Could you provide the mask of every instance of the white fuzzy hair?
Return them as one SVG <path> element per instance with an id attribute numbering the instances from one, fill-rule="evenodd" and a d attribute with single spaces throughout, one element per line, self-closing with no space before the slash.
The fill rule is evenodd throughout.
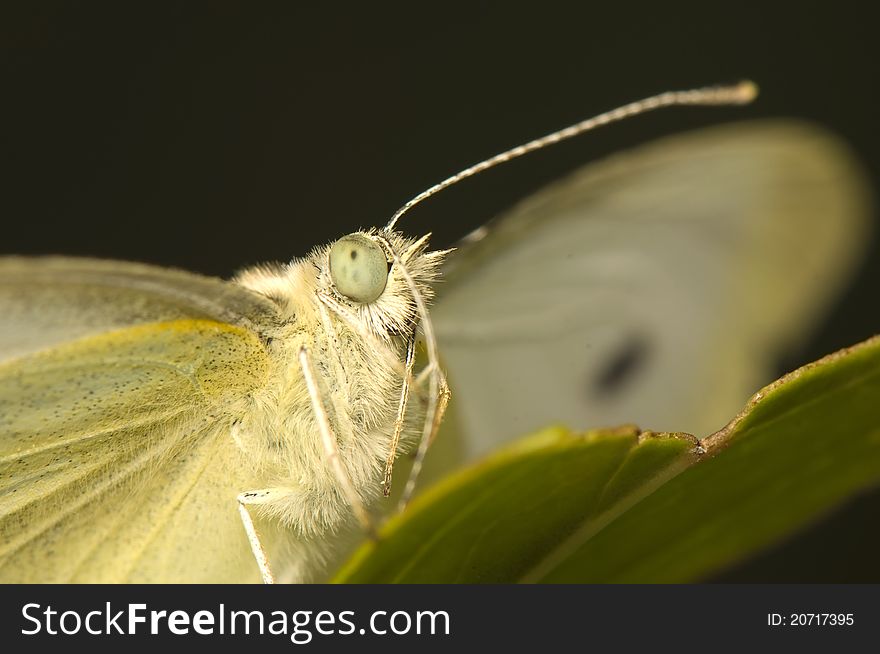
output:
<path id="1" fill-rule="evenodd" d="M 357 303 L 337 292 L 330 271 L 329 261 L 330 245 L 315 248 L 309 255 L 285 265 L 261 266 L 241 271 L 234 281 L 275 301 L 282 321 L 266 334 L 272 367 L 265 388 L 254 396 L 245 420 L 236 425 L 234 437 L 254 478 L 274 491 L 272 500 L 260 505 L 258 516 L 275 518 L 294 531 L 300 544 L 296 557 L 321 555 L 306 543 L 322 542 L 352 520 L 352 511 L 321 445 L 320 432 L 297 357 L 300 348 L 307 348 L 345 471 L 364 505 L 380 495 L 383 467 L 389 455 L 403 379 L 402 374 L 407 340 L 413 337 L 420 317 L 411 286 L 398 266 L 403 265 L 425 303 L 430 301 L 445 251 L 427 252 L 427 236 L 414 240 L 398 232 L 367 230 L 356 233 L 378 243 L 389 255 L 389 272 L 385 289 L 373 303 Z M 411 402 L 401 439 L 404 446 L 411 445 L 421 432 L 422 411 L 418 402 Z"/>

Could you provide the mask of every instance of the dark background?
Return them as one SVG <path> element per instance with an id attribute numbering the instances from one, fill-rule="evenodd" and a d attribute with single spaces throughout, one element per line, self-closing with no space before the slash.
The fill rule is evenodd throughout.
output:
<path id="1" fill-rule="evenodd" d="M 760 101 L 748 108 L 668 110 L 603 129 L 473 179 L 433 199 L 408 216 L 402 227 L 416 233 L 431 229 L 437 245 L 447 245 L 526 194 L 584 162 L 667 133 L 736 118 L 782 115 L 810 118 L 834 129 L 856 148 L 876 183 L 880 178 L 880 136 L 877 131 L 879 50 L 873 18 L 841 2 L 744 3 L 473 3 L 333 5 L 322 11 L 280 4 L 217 2 L 202 5 L 149 3 L 6 3 L 0 10 L 0 112 L 3 159 L 1 252 L 78 254 L 149 261 L 224 276 L 255 262 L 287 259 L 359 227 L 384 223 L 400 204 L 429 185 L 482 158 L 588 116 L 658 91 L 752 78 L 762 87 Z M 796 539 L 719 578 L 726 581 L 879 581 L 880 493 L 857 501 Z M 879 332 L 877 242 L 867 265 L 818 336 L 786 369 Z"/>

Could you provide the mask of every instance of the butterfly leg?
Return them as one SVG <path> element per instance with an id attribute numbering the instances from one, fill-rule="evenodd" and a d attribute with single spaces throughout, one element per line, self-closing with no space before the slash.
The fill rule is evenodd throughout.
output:
<path id="1" fill-rule="evenodd" d="M 415 357 L 415 333 L 408 339 L 406 353 L 405 366 L 397 415 L 388 457 L 385 467 L 383 483 L 383 493 L 386 498 L 390 495 L 393 467 L 404 423 L 410 391 L 410 384 Z"/>
<path id="2" fill-rule="evenodd" d="M 431 435 L 429 439 L 429 444 L 432 444 L 438 432 L 446 411 L 451 395 L 451 391 L 445 377 L 441 371 L 438 381 L 439 390 L 437 394 L 435 418 L 432 425 Z M 428 396 L 426 390 L 421 387 L 431 372 L 429 366 L 422 370 L 413 382 L 420 401 L 426 405 L 428 404 Z"/>
<path id="3" fill-rule="evenodd" d="M 239 494 L 237 499 L 239 506 L 239 512 L 252 552 L 260 571 L 264 584 L 274 584 L 274 578 L 269 565 L 268 558 L 260 540 L 247 505 L 265 503 L 271 491 L 249 491 Z"/>
<path id="4" fill-rule="evenodd" d="M 430 388 L 426 397 L 427 409 L 425 419 L 425 426 L 407 482 L 398 505 L 398 510 L 403 512 L 411 498 L 428 449 L 436 437 L 447 407 L 451 394 L 446 378 L 438 366 L 430 362 L 426 368 L 431 379 Z M 416 379 L 416 386 L 424 380 Z"/>
<path id="5" fill-rule="evenodd" d="M 322 401 L 312 368 L 307 349 L 303 346 L 299 352 L 299 361 L 304 376 L 314 412 L 321 434 L 322 445 L 328 460 L 342 492 L 364 530 L 374 540 L 378 539 L 374 525 L 347 473 L 341 459 L 336 438 L 333 433 L 327 414 Z"/>

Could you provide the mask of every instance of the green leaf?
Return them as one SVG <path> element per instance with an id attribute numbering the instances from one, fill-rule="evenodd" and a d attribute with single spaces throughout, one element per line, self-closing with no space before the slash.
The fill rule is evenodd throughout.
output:
<path id="1" fill-rule="evenodd" d="M 797 370 L 759 392 L 726 428 L 700 442 L 685 434 L 655 434 L 630 427 L 574 434 L 562 428 L 548 429 L 503 450 L 475 466 L 451 476 L 418 498 L 408 510 L 387 523 L 378 542 L 363 545 L 334 578 L 338 582 L 681 582 L 699 580 L 795 532 L 856 493 L 880 482 L 880 338 L 875 338 Z"/>

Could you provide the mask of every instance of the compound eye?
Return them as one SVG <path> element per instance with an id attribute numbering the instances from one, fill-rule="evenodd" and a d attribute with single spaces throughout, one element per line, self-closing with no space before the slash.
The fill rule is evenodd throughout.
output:
<path id="1" fill-rule="evenodd" d="M 385 289 L 389 269 L 385 254 L 381 247 L 370 239 L 360 234 L 350 234 L 339 239 L 332 245 L 329 257 L 331 278 L 339 292 L 356 302 L 369 303 L 377 299 Z"/>

